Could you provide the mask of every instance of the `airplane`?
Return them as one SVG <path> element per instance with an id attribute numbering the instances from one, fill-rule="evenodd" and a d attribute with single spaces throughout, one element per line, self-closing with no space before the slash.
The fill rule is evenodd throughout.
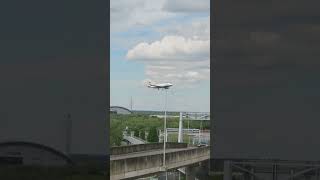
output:
<path id="1" fill-rule="evenodd" d="M 154 88 L 159 90 L 160 89 L 169 89 L 169 87 L 170 87 L 174 84 L 168 83 L 162 83 L 154 84 L 149 81 L 147 86 L 150 88 Z"/>

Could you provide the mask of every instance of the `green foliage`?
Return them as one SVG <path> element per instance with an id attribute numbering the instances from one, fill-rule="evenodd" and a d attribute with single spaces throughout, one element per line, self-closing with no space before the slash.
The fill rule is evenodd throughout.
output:
<path id="1" fill-rule="evenodd" d="M 121 144 L 121 143 L 123 136 L 122 132 L 124 129 L 123 124 L 119 121 L 112 119 L 111 118 L 110 131 L 110 145 L 113 146 L 120 146 Z"/>
<path id="2" fill-rule="evenodd" d="M 138 128 L 134 130 L 134 135 L 135 137 L 139 137 L 139 129 Z"/>
<path id="3" fill-rule="evenodd" d="M 135 136 L 140 137 L 142 137 L 142 135 L 139 136 L 139 132 L 145 131 L 149 132 L 151 128 L 151 127 L 155 127 L 157 129 L 163 129 L 163 125 L 164 121 L 162 118 L 154 117 L 152 117 L 146 114 L 136 114 L 126 115 L 114 114 L 110 114 L 111 121 L 110 128 L 110 144 L 114 146 L 115 145 L 120 145 L 122 138 L 122 131 L 125 130 L 126 126 L 128 127 L 128 132 L 133 131 Z M 199 129 L 201 121 L 189 121 L 185 118 L 183 122 L 183 127 L 186 128 L 195 128 Z M 167 118 L 167 127 L 170 128 L 178 128 L 179 126 L 179 118 Z M 210 129 L 210 122 L 208 121 L 202 121 L 202 129 Z M 158 142 L 158 139 L 155 141 Z"/>
<path id="4" fill-rule="evenodd" d="M 144 140 L 145 140 L 145 130 L 142 130 L 140 133 L 140 138 Z"/>
<path id="5" fill-rule="evenodd" d="M 151 126 L 155 126 L 158 128 L 163 128 L 163 124 L 164 120 L 161 118 L 156 117 L 152 117 L 148 115 L 139 114 L 125 115 L 114 114 L 110 114 L 110 116 L 111 120 L 115 120 L 120 121 L 123 123 L 124 127 L 128 126 L 130 130 L 136 129 L 136 128 L 141 130 L 143 128 L 147 130 L 149 130 Z M 179 118 L 167 118 L 167 127 L 174 128 L 178 128 L 179 126 Z M 189 127 L 192 128 L 200 128 L 200 121 L 189 121 Z M 208 121 L 202 121 L 202 125 L 203 129 L 210 129 L 210 122 Z M 188 120 L 184 118 L 183 124 L 184 128 L 188 128 Z"/>
<path id="6" fill-rule="evenodd" d="M 157 128 L 156 127 L 152 127 L 151 129 L 150 127 L 149 133 L 147 139 L 148 142 L 158 142 L 159 140 L 158 133 L 157 132 Z"/>

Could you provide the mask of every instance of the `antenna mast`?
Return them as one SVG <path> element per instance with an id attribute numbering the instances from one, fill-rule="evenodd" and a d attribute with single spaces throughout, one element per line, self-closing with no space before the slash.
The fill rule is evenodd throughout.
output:
<path id="1" fill-rule="evenodd" d="M 133 100 L 131 95 L 130 104 L 130 109 L 132 112 L 133 106 Z"/>

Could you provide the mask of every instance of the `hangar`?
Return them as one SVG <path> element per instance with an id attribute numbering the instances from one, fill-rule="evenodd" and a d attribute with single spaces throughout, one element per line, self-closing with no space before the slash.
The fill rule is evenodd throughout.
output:
<path id="1" fill-rule="evenodd" d="M 126 108 L 118 106 L 111 106 L 110 109 L 110 113 L 119 114 L 126 114 L 124 115 L 128 114 L 132 114 L 132 111 Z"/>

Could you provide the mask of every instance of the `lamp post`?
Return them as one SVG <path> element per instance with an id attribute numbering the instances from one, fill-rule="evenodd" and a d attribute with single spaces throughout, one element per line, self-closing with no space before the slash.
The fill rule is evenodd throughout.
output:
<path id="1" fill-rule="evenodd" d="M 162 167 L 165 172 L 166 176 L 166 180 L 167 178 L 166 159 L 166 148 L 167 134 L 166 127 L 167 109 L 167 93 L 168 89 L 174 84 L 168 83 L 156 84 L 152 84 L 150 81 L 148 85 L 149 88 L 160 89 L 164 89 L 165 91 L 165 98 L 164 115 L 164 121 L 163 138 L 163 167 Z"/>
<path id="2" fill-rule="evenodd" d="M 165 155 L 166 151 L 166 141 L 167 137 L 166 124 L 166 117 L 167 111 L 166 113 L 167 103 L 167 89 L 165 89 L 165 99 L 164 114 L 165 114 L 164 119 L 164 134 L 163 143 L 164 141 L 163 146 L 163 167 L 165 170 L 166 172 L 166 161 L 165 163 L 166 157 Z"/>

